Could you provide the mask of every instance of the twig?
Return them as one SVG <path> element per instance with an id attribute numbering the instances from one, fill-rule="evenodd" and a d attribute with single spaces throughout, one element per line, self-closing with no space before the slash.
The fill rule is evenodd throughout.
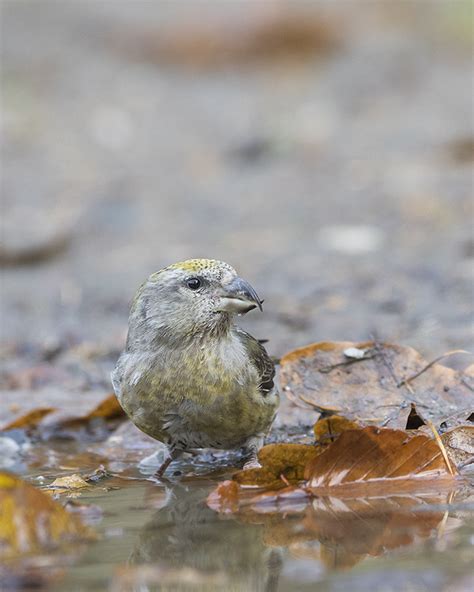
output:
<path id="1" fill-rule="evenodd" d="M 287 390 L 289 391 L 285 391 L 285 393 L 288 399 L 297 407 L 302 409 L 309 410 L 308 408 L 308 404 L 304 405 L 302 405 L 300 401 L 300 397 L 295 396 L 292 392 L 293 391 Z M 313 405 L 312 408 L 314 407 Z"/>
<path id="2" fill-rule="evenodd" d="M 416 379 L 417 378 L 435 364 L 444 358 L 456 354 L 465 354 L 472 355 L 472 353 L 465 350 L 452 350 L 441 355 L 436 358 L 429 363 L 419 371 L 409 377 L 402 379 L 396 386 L 399 387 L 404 385 L 408 387 L 408 383 Z"/>
<path id="3" fill-rule="evenodd" d="M 378 354 L 374 354 L 370 355 L 366 355 L 360 358 L 352 358 L 348 360 L 320 368 L 319 369 L 319 373 L 330 373 L 334 369 L 338 367 L 342 367 L 351 365 L 360 362 L 374 358 Z"/>
<path id="4" fill-rule="evenodd" d="M 432 432 L 439 447 L 444 459 L 448 469 L 449 473 L 453 476 L 457 475 L 457 470 L 454 470 L 452 466 L 441 438 L 432 422 L 430 420 L 426 420 L 426 424 L 428 425 Z"/>
<path id="5" fill-rule="evenodd" d="M 383 344 L 380 343 L 375 336 L 371 335 L 372 340 L 373 338 L 374 348 L 378 353 L 382 360 L 385 366 L 388 370 L 394 382 L 398 386 L 399 381 L 396 375 L 391 362 L 386 355 L 383 349 Z M 405 387 L 411 395 L 415 394 L 413 390 L 409 384 L 406 384 Z M 410 403 L 417 401 L 410 400 Z"/>
<path id="6" fill-rule="evenodd" d="M 395 374 L 392 363 L 390 361 L 387 357 L 383 349 L 383 344 L 373 335 L 371 335 L 376 353 L 379 355 L 390 374 L 396 385 L 399 382 Z"/>

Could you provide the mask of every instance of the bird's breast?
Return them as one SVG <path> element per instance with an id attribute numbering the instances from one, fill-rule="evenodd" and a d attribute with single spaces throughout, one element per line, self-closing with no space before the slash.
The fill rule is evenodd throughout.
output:
<path id="1" fill-rule="evenodd" d="M 124 381 L 122 404 L 126 411 L 137 426 L 150 435 L 162 441 L 185 439 L 190 447 L 207 447 L 230 448 L 239 446 L 250 436 L 267 430 L 271 424 L 278 402 L 277 398 L 263 397 L 259 390 L 257 371 L 250 362 L 244 349 L 240 343 L 229 343 L 224 341 L 210 346 L 178 351 L 169 351 L 163 348 L 153 355 L 136 356 L 128 364 L 128 376 Z"/>

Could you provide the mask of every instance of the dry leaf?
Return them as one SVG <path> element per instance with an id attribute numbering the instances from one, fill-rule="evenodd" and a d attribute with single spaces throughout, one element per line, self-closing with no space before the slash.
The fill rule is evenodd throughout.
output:
<path id="1" fill-rule="evenodd" d="M 91 411 L 87 414 L 80 417 L 62 420 L 62 421 L 58 423 L 58 427 L 63 428 L 73 428 L 85 426 L 94 419 L 99 418 L 104 420 L 125 419 L 126 415 L 114 394 L 110 394 Z"/>
<path id="2" fill-rule="evenodd" d="M 453 478 L 436 441 L 426 435 L 370 426 L 362 429 L 345 431 L 339 437 L 326 451 L 308 463 L 305 474 L 310 490 L 317 495 L 334 495 L 346 497 L 367 497 L 406 492 L 413 493 L 423 490 L 437 491 L 443 484 L 452 483 Z"/>
<path id="3" fill-rule="evenodd" d="M 332 23 L 318 15 L 294 13 L 283 10 L 271 15 L 264 11 L 258 14 L 252 12 L 252 18 L 236 19 L 211 23 L 207 20 L 199 22 L 195 19 L 167 30 L 140 32 L 140 39 L 131 38 L 129 33 L 125 36 L 128 53 L 137 57 L 154 63 L 170 62 L 193 68 L 221 67 L 233 63 L 245 63 L 255 60 L 279 60 L 294 56 L 299 59 L 332 49 L 338 42 L 336 30 Z M 123 50 L 123 35 L 120 36 Z"/>
<path id="4" fill-rule="evenodd" d="M 313 427 L 316 441 L 322 444 L 329 444 L 335 440 L 343 431 L 360 427 L 357 423 L 341 416 L 333 415 L 328 417 L 319 419 Z"/>
<path id="5" fill-rule="evenodd" d="M 323 342 L 301 348 L 287 354 L 281 359 L 280 374 L 281 385 L 292 400 L 298 400 L 328 414 L 336 412 L 350 418 L 379 425 L 404 428 L 410 411 L 410 406 L 413 402 L 423 417 L 438 425 L 448 413 L 474 409 L 474 390 L 466 383 L 466 376 L 452 369 L 436 363 L 430 366 L 414 349 L 397 345 L 370 342 L 357 344 L 346 342 Z M 354 347 L 367 352 L 363 359 L 348 359 L 343 352 Z"/>
<path id="6" fill-rule="evenodd" d="M 6 473 L 0 473 L 0 554 L 6 558 L 28 553 L 38 553 L 45 549 L 54 548 L 65 543 L 83 540 L 89 540 L 94 538 L 92 531 L 81 523 L 79 519 L 68 512 L 58 503 L 52 500 L 49 496 L 17 477 Z"/>
<path id="7" fill-rule="evenodd" d="M 474 426 L 463 425 L 465 426 L 456 427 L 444 433 L 441 437 L 446 449 L 448 456 L 453 463 L 458 466 L 464 464 L 470 459 L 474 459 Z"/>
<path id="8" fill-rule="evenodd" d="M 258 459 L 261 465 L 261 468 L 246 469 L 238 472 L 233 475 L 233 479 L 240 484 L 250 486 L 263 486 L 272 488 L 284 487 L 287 481 L 292 483 L 296 483 L 304 478 L 304 470 L 308 461 L 318 455 L 321 451 L 320 447 L 309 445 L 289 443 L 279 443 L 266 445 L 258 453 Z"/>
<path id="9" fill-rule="evenodd" d="M 88 420 L 95 418 L 112 419 L 119 418 L 127 416 L 126 415 L 114 394 L 111 394 L 105 399 L 95 408 L 88 414 L 84 418 Z"/>
<path id="10" fill-rule="evenodd" d="M 89 487 L 105 478 L 110 477 L 110 475 L 103 465 L 101 465 L 93 471 L 89 473 L 81 475 L 77 473 L 56 478 L 50 485 L 45 488 L 48 491 L 52 491 L 55 493 L 61 493 L 75 491 Z"/>
<path id="11" fill-rule="evenodd" d="M 75 490 L 84 488 L 90 485 L 78 474 L 72 474 L 72 475 L 61 477 L 56 478 L 50 485 L 47 489 L 62 490 Z"/>
<path id="12" fill-rule="evenodd" d="M 94 428 L 99 428 L 92 422 L 102 420 L 102 425 L 106 431 L 110 426 L 109 421 L 114 426 L 116 421 L 125 420 L 126 415 L 113 393 L 103 400 L 87 414 L 77 417 L 68 417 L 61 419 L 49 418 L 45 422 L 41 421 L 47 416 L 58 409 L 50 407 L 34 409 L 23 416 L 9 423 L 2 427 L 1 431 L 16 429 L 40 430 L 40 434 L 46 438 L 66 436 L 67 437 L 76 437 L 76 430 L 83 428 L 88 429 L 92 423 Z"/>
<path id="13" fill-rule="evenodd" d="M 55 408 L 49 407 L 43 408 L 37 408 L 30 411 L 24 415 L 17 419 L 3 426 L 0 431 L 6 431 L 16 429 L 29 429 L 36 428 L 45 416 L 56 410 Z"/>

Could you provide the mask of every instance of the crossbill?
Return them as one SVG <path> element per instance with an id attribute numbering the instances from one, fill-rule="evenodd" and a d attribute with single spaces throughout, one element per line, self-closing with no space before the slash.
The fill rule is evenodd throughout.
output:
<path id="1" fill-rule="evenodd" d="M 169 455 L 156 474 L 161 477 L 169 464 L 186 450 L 200 448 L 234 449 L 243 448 L 250 464 L 255 462 L 256 454 L 271 426 L 279 403 L 279 395 L 274 382 L 274 365 L 261 343 L 234 324 L 235 316 L 244 314 L 255 308 L 262 310 L 262 302 L 251 285 L 239 277 L 231 266 L 223 262 L 206 259 L 193 259 L 169 266 L 151 275 L 138 290 L 131 307 L 126 345 L 112 374 L 112 382 L 117 397 L 126 413 L 139 429 L 168 446 Z"/>

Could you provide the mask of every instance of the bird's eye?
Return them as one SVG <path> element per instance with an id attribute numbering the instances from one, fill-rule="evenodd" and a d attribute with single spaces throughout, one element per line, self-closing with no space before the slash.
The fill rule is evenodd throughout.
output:
<path id="1" fill-rule="evenodd" d="M 189 289 L 190 288 L 192 290 L 197 290 L 201 286 L 201 282 L 199 278 L 189 278 L 186 283 Z"/>

